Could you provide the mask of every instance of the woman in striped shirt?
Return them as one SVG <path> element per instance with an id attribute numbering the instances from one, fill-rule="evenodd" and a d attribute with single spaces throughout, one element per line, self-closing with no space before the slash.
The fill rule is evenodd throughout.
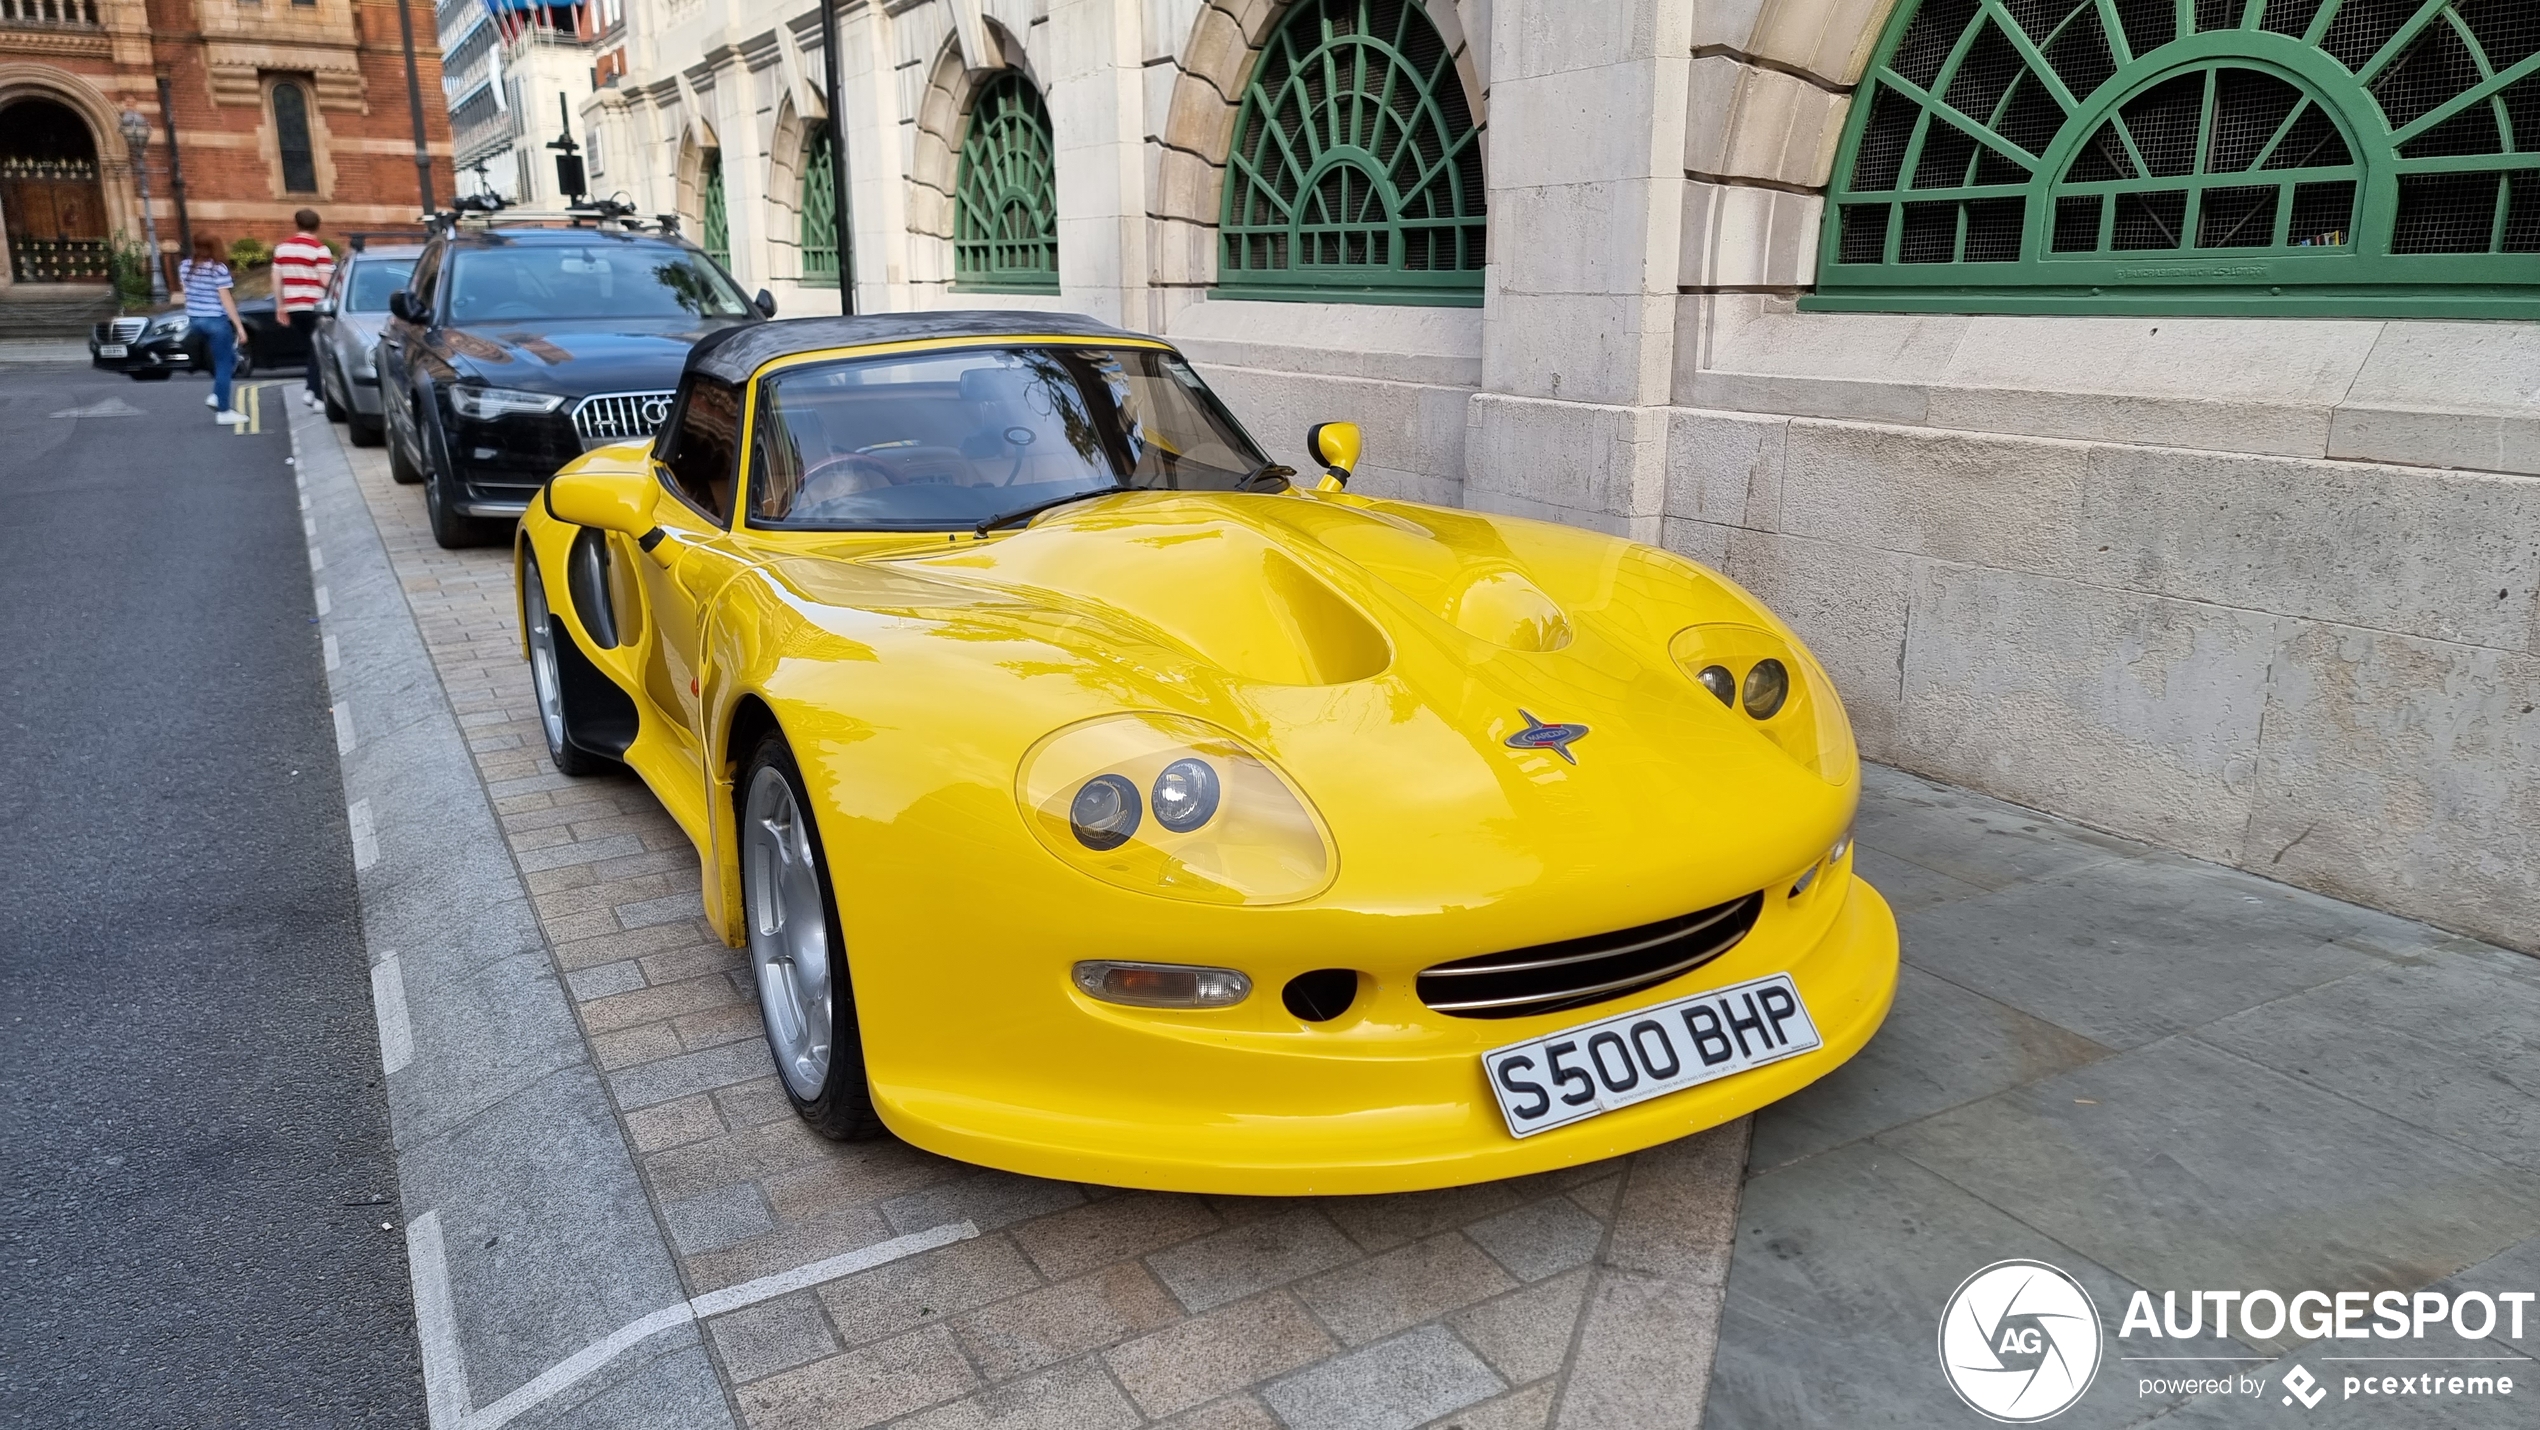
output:
<path id="1" fill-rule="evenodd" d="M 219 243 L 213 236 L 197 233 L 193 239 L 193 256 L 179 265 L 191 335 L 205 341 L 213 360 L 213 406 L 217 409 L 216 422 L 235 426 L 248 420 L 233 404 L 232 380 L 238 346 L 247 342 L 247 332 L 235 304 L 231 270 L 220 259 Z"/>

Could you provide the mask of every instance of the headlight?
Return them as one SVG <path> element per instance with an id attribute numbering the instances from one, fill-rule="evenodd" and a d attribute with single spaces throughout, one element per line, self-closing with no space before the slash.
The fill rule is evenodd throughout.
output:
<path id="1" fill-rule="evenodd" d="M 550 413 L 561 407 L 566 399 L 561 396 L 519 390 L 459 385 L 448 389 L 451 405 L 459 415 L 474 419 L 490 419 L 509 415 Z"/>
<path id="2" fill-rule="evenodd" d="M 1050 852 L 1098 879 L 1141 892 L 1229 905 L 1277 904 L 1310 897 L 1331 883 L 1337 859 L 1327 832 L 1299 789 L 1239 738 L 1206 722 L 1156 712 L 1104 717 L 1067 727 L 1042 740 L 1023 760 L 1016 791 L 1026 821 Z"/>
<path id="3" fill-rule="evenodd" d="M 164 338 L 183 333 L 189 325 L 189 319 L 182 311 L 158 316 L 148 324 L 144 334 L 144 338 Z"/>
<path id="4" fill-rule="evenodd" d="M 1685 674 L 1772 742 L 1831 784 L 1849 784 L 1858 774 L 1858 755 L 1850 727 L 1830 679 L 1806 652 L 1784 638 L 1757 627 L 1725 623 L 1691 627 L 1678 633 L 1670 643 L 1670 654 Z"/>

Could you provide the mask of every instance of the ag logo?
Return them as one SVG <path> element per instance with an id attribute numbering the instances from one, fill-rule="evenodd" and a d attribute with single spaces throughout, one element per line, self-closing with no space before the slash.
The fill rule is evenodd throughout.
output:
<path id="1" fill-rule="evenodd" d="M 666 420 L 670 405 L 669 399 L 662 397 L 644 399 L 641 409 L 642 420 L 648 428 L 657 428 Z"/>
<path id="2" fill-rule="evenodd" d="M 2051 1419 L 2076 1403 L 2090 1386 L 2102 1356 L 2102 1330 L 2095 1308 L 2081 1284 L 2059 1269 L 2036 1261 L 2010 1260 L 1990 1265 L 1964 1281 L 1945 1306 L 1940 1326 L 1939 1353 L 1944 1373 L 1957 1394 L 1975 1411 L 1999 1422 L 2026 1423 Z"/>

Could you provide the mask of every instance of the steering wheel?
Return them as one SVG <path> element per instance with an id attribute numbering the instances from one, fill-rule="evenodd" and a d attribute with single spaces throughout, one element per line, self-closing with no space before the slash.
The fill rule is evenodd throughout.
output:
<path id="1" fill-rule="evenodd" d="M 795 505 L 798 510 L 816 508 L 833 501 L 900 484 L 897 476 L 888 465 L 874 458 L 857 453 L 828 458 L 812 466 L 805 472 Z"/>

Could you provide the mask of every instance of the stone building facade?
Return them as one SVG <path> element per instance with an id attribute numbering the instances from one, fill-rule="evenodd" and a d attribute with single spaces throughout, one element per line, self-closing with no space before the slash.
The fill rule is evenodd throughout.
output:
<path id="1" fill-rule="evenodd" d="M 2119 832 L 2528 948 L 2540 948 L 2540 234 L 2540 10 L 2515 0 L 847 0 L 840 12 L 855 300 L 864 311 L 943 306 L 1066 307 L 1169 336 L 1203 364 L 1255 432 L 1292 462 L 1308 422 L 1347 417 L 1368 429 L 1366 489 L 1625 532 L 1717 566 L 1783 611 L 1834 671 L 1870 756 Z M 813 174 L 832 157 L 816 8 L 789 0 L 629 0 L 626 71 L 583 105 L 601 155 L 594 187 L 712 228 L 737 275 L 801 315 L 837 302 Z"/>
<path id="2" fill-rule="evenodd" d="M 194 231 L 274 241 L 288 234 L 295 209 L 317 207 L 336 231 L 414 225 L 420 201 L 396 0 L 0 0 L 0 222 L 11 250 L 0 266 L 0 287 L 23 299 L 47 289 L 92 290 L 106 281 L 104 250 L 120 234 L 137 243 L 143 232 L 138 186 L 117 119 L 125 109 L 138 110 L 150 122 L 149 189 L 162 250 L 175 252 L 180 230 L 158 80 L 169 79 L 188 219 Z M 427 100 L 425 119 L 439 202 L 451 196 L 446 110 Z M 438 93 L 438 57 L 428 7 L 415 0 L 417 61 L 427 97 Z"/>

